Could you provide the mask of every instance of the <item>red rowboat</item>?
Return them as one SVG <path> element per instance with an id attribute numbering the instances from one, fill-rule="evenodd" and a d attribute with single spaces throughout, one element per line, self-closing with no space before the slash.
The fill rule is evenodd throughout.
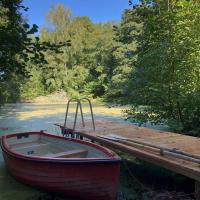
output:
<path id="1" fill-rule="evenodd" d="M 73 197 L 85 200 L 116 200 L 117 196 L 118 183 L 119 179 L 119 167 L 120 159 L 116 154 L 105 148 L 99 145 L 85 141 L 57 136 L 42 132 L 28 132 L 24 133 L 19 133 L 2 136 L 1 141 L 1 145 L 5 162 L 10 173 L 18 180 L 26 184 L 49 191 L 61 194 L 68 197 Z"/>

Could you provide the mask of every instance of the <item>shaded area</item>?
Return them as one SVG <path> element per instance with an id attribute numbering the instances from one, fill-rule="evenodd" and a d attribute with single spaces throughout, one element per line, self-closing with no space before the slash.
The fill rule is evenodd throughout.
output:
<path id="1" fill-rule="evenodd" d="M 160 167 L 153 165 L 132 157 L 128 157 L 127 155 L 121 154 L 124 160 L 121 167 L 120 190 L 124 200 L 147 200 L 151 199 L 156 200 L 190 200 L 194 199 L 194 181 L 186 177 L 172 172 Z"/>

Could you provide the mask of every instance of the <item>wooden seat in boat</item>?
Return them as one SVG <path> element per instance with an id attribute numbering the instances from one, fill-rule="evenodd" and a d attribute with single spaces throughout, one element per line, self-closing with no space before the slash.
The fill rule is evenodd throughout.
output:
<path id="1" fill-rule="evenodd" d="M 75 149 L 77 150 L 72 150 L 58 153 L 50 155 L 50 157 L 55 158 L 83 158 L 87 156 L 88 152 L 89 151 L 85 150 Z"/>
<path id="2" fill-rule="evenodd" d="M 37 147 L 49 145 L 49 143 L 37 141 L 38 142 L 30 142 L 15 144 L 10 145 L 8 146 L 12 149 L 24 148 L 31 147 Z"/>

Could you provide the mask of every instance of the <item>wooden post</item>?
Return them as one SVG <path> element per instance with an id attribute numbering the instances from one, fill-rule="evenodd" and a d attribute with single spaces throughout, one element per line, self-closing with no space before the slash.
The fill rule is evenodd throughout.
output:
<path id="1" fill-rule="evenodd" d="M 200 200 L 200 182 L 199 181 L 195 181 L 195 192 L 196 200 Z"/>

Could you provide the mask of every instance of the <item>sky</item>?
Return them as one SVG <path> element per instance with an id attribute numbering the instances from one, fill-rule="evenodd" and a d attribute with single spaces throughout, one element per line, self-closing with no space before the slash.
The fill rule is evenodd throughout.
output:
<path id="1" fill-rule="evenodd" d="M 90 18 L 94 23 L 112 21 L 120 21 L 122 14 L 124 9 L 129 8 L 130 8 L 128 1 L 129 0 L 24 0 L 22 5 L 29 7 L 29 11 L 25 13 L 25 16 L 28 20 L 29 24 L 37 24 L 40 28 L 44 26 L 45 24 L 45 17 L 48 11 L 50 10 L 51 6 L 61 3 L 70 8 L 72 11 L 73 16 L 89 16 Z"/>

